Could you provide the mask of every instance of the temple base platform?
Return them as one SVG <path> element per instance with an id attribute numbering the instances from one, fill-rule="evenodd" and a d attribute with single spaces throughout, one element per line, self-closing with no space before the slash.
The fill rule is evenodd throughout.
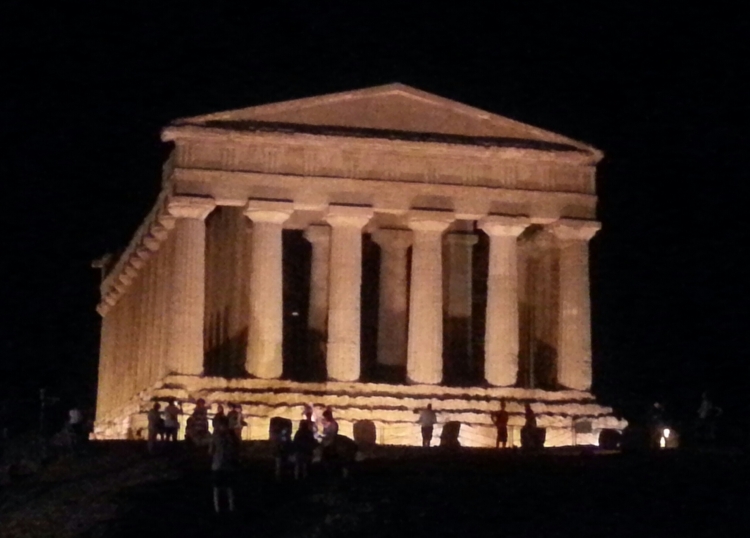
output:
<path id="1" fill-rule="evenodd" d="M 604 429 L 623 430 L 628 423 L 614 416 L 611 408 L 599 405 L 590 392 L 566 390 L 552 391 L 507 387 L 451 387 L 435 385 L 402 385 L 349 382 L 305 383 L 285 380 L 239 379 L 171 375 L 136 396 L 125 406 L 109 416 L 97 417 L 94 434 L 95 439 L 132 439 L 145 438 L 147 427 L 147 414 L 155 400 L 164 403 L 171 398 L 181 402 L 185 416 L 181 418 L 180 438 L 184 437 L 185 422 L 199 397 L 205 400 L 212 416 L 218 405 L 233 402 L 241 404 L 247 426 L 243 430 L 244 440 L 268 440 L 271 417 L 280 417 L 292 420 L 295 425 L 301 418 L 304 404 L 313 404 L 318 415 L 323 407 L 331 406 L 340 428 L 340 433 L 358 440 L 383 445 L 421 446 L 421 434 L 417 419 L 419 410 L 431 404 L 439 419 L 433 434 L 433 444 L 439 444 L 444 426 L 448 423 L 462 446 L 481 447 L 495 446 L 496 431 L 491 420 L 491 413 L 500 409 L 500 400 L 504 398 L 509 415 L 509 446 L 520 446 L 520 434 L 524 421 L 524 405 L 529 402 L 537 418 L 537 426 L 546 430 L 545 446 L 597 445 L 600 432 Z"/>

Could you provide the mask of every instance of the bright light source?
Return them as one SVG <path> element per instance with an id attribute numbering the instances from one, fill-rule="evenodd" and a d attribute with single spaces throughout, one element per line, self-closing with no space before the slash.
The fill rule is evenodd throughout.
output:
<path id="1" fill-rule="evenodd" d="M 664 439 L 668 439 L 670 435 L 670 429 L 668 428 L 664 428 L 663 433 L 663 435 Z"/>

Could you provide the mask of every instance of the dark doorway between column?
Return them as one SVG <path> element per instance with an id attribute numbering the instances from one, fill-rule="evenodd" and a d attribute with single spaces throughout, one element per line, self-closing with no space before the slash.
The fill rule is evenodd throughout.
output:
<path id="1" fill-rule="evenodd" d="M 310 280 L 311 246 L 305 238 L 302 230 L 284 230 L 282 235 L 283 295 L 283 378 L 297 381 L 311 381 L 319 378 L 316 367 L 308 352 L 308 330 L 307 326 L 309 302 Z"/>
<path id="2" fill-rule="evenodd" d="M 448 296 L 451 289 L 444 284 L 443 327 L 443 384 L 449 386 L 465 387 L 482 385 L 484 380 L 484 368 L 483 364 L 484 348 L 483 342 L 486 299 L 488 257 L 486 253 L 489 243 L 485 234 L 480 231 L 476 244 L 472 247 L 471 260 L 471 310 L 469 316 L 451 317 L 448 312 L 447 302 L 451 300 Z M 446 260 L 449 250 L 444 247 L 444 283 L 450 277 L 451 263 Z M 477 346 L 477 329 L 481 329 L 480 342 Z"/>
<path id="3" fill-rule="evenodd" d="M 380 248 L 372 239 L 370 234 L 364 234 L 362 240 L 362 265 L 361 298 L 361 332 L 360 337 L 361 345 L 360 349 L 361 371 L 360 380 L 364 382 L 384 382 L 382 369 L 377 361 L 378 318 L 379 304 L 379 284 Z"/>
<path id="4" fill-rule="evenodd" d="M 472 354 L 469 364 L 469 381 L 475 385 L 485 385 L 485 351 L 486 317 L 489 259 L 489 237 L 482 231 L 477 229 L 478 240 L 473 252 L 472 281 L 472 325 L 471 329 L 472 341 Z"/>
<path id="5" fill-rule="evenodd" d="M 519 364 L 517 383 L 518 387 L 551 390 L 557 389 L 556 377 L 557 361 L 557 341 L 559 306 L 559 263 L 554 241 L 549 234 L 539 227 L 532 226 L 521 236 L 519 263 Z"/>

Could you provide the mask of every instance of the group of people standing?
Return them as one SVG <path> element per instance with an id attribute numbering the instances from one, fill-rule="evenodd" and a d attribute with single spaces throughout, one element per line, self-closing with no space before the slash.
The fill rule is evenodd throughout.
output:
<path id="1" fill-rule="evenodd" d="M 160 402 L 155 402 L 148 414 L 148 449 L 151 454 L 156 450 L 156 443 L 159 438 L 163 441 L 175 442 L 180 428 L 179 417 L 184 414 L 180 403 L 171 398 L 162 412 Z M 186 421 L 185 439 L 192 444 L 199 446 L 209 444 L 212 438 L 209 428 L 208 409 L 203 398 L 197 400 L 193 411 Z M 225 414 L 223 405 L 219 404 L 211 424 L 214 432 L 226 430 L 233 438 L 236 443 L 240 442 L 242 429 L 246 424 L 243 418 L 241 405 L 233 403 L 229 404 L 230 412 Z"/>
<path id="2" fill-rule="evenodd" d="M 340 456 L 352 448 L 356 453 L 356 446 L 352 440 L 339 435 L 339 425 L 335 418 L 331 407 L 326 407 L 319 417 L 315 417 L 314 408 L 311 404 L 306 404 L 303 409 L 303 416 L 294 435 L 291 435 L 291 426 L 285 423 L 275 429 L 272 424 L 272 440 L 274 447 L 277 479 L 281 478 L 283 470 L 288 463 L 293 465 L 295 479 L 308 477 L 308 471 L 317 450 L 322 463 L 333 463 L 338 461 Z M 345 475 L 348 469 L 344 467 Z"/>

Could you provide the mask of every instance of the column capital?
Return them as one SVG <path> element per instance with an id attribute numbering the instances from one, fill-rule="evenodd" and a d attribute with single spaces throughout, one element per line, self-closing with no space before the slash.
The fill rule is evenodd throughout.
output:
<path id="1" fill-rule="evenodd" d="M 294 209 L 292 202 L 286 201 L 262 200 L 250 200 L 245 208 L 244 213 L 248 218 L 254 222 L 263 222 L 281 224 L 289 219 Z"/>
<path id="2" fill-rule="evenodd" d="M 368 206 L 329 205 L 327 216 L 323 217 L 325 221 L 333 227 L 349 227 L 356 228 L 361 230 L 370 220 L 374 213 L 372 207 Z"/>
<path id="3" fill-rule="evenodd" d="M 501 215 L 490 215 L 484 217 L 478 221 L 478 227 L 490 236 L 496 236 L 517 237 L 531 224 L 530 219 L 523 217 L 517 217 Z"/>
<path id="4" fill-rule="evenodd" d="M 172 196 L 167 203 L 167 211 L 170 216 L 178 218 L 186 218 L 204 220 L 208 215 L 216 206 L 215 200 L 209 198 L 205 198 L 189 196 Z"/>
<path id="5" fill-rule="evenodd" d="M 441 233 L 446 230 L 455 219 L 455 215 L 451 212 L 443 211 L 421 210 L 411 210 L 408 215 L 407 221 L 410 228 L 415 231 Z"/>
<path id="6" fill-rule="evenodd" d="M 304 230 L 304 236 L 307 241 L 311 243 L 324 243 L 330 241 L 330 227 L 323 225 L 311 225 Z"/>
<path id="7" fill-rule="evenodd" d="M 382 228 L 374 231 L 371 235 L 373 241 L 383 248 L 407 249 L 412 244 L 412 234 L 411 230 L 395 229 L 388 229 Z"/>
<path id="8" fill-rule="evenodd" d="M 601 223 L 595 221 L 591 221 L 571 219 L 560 219 L 552 224 L 548 228 L 557 238 L 562 240 L 585 241 L 589 241 L 601 228 Z"/>

